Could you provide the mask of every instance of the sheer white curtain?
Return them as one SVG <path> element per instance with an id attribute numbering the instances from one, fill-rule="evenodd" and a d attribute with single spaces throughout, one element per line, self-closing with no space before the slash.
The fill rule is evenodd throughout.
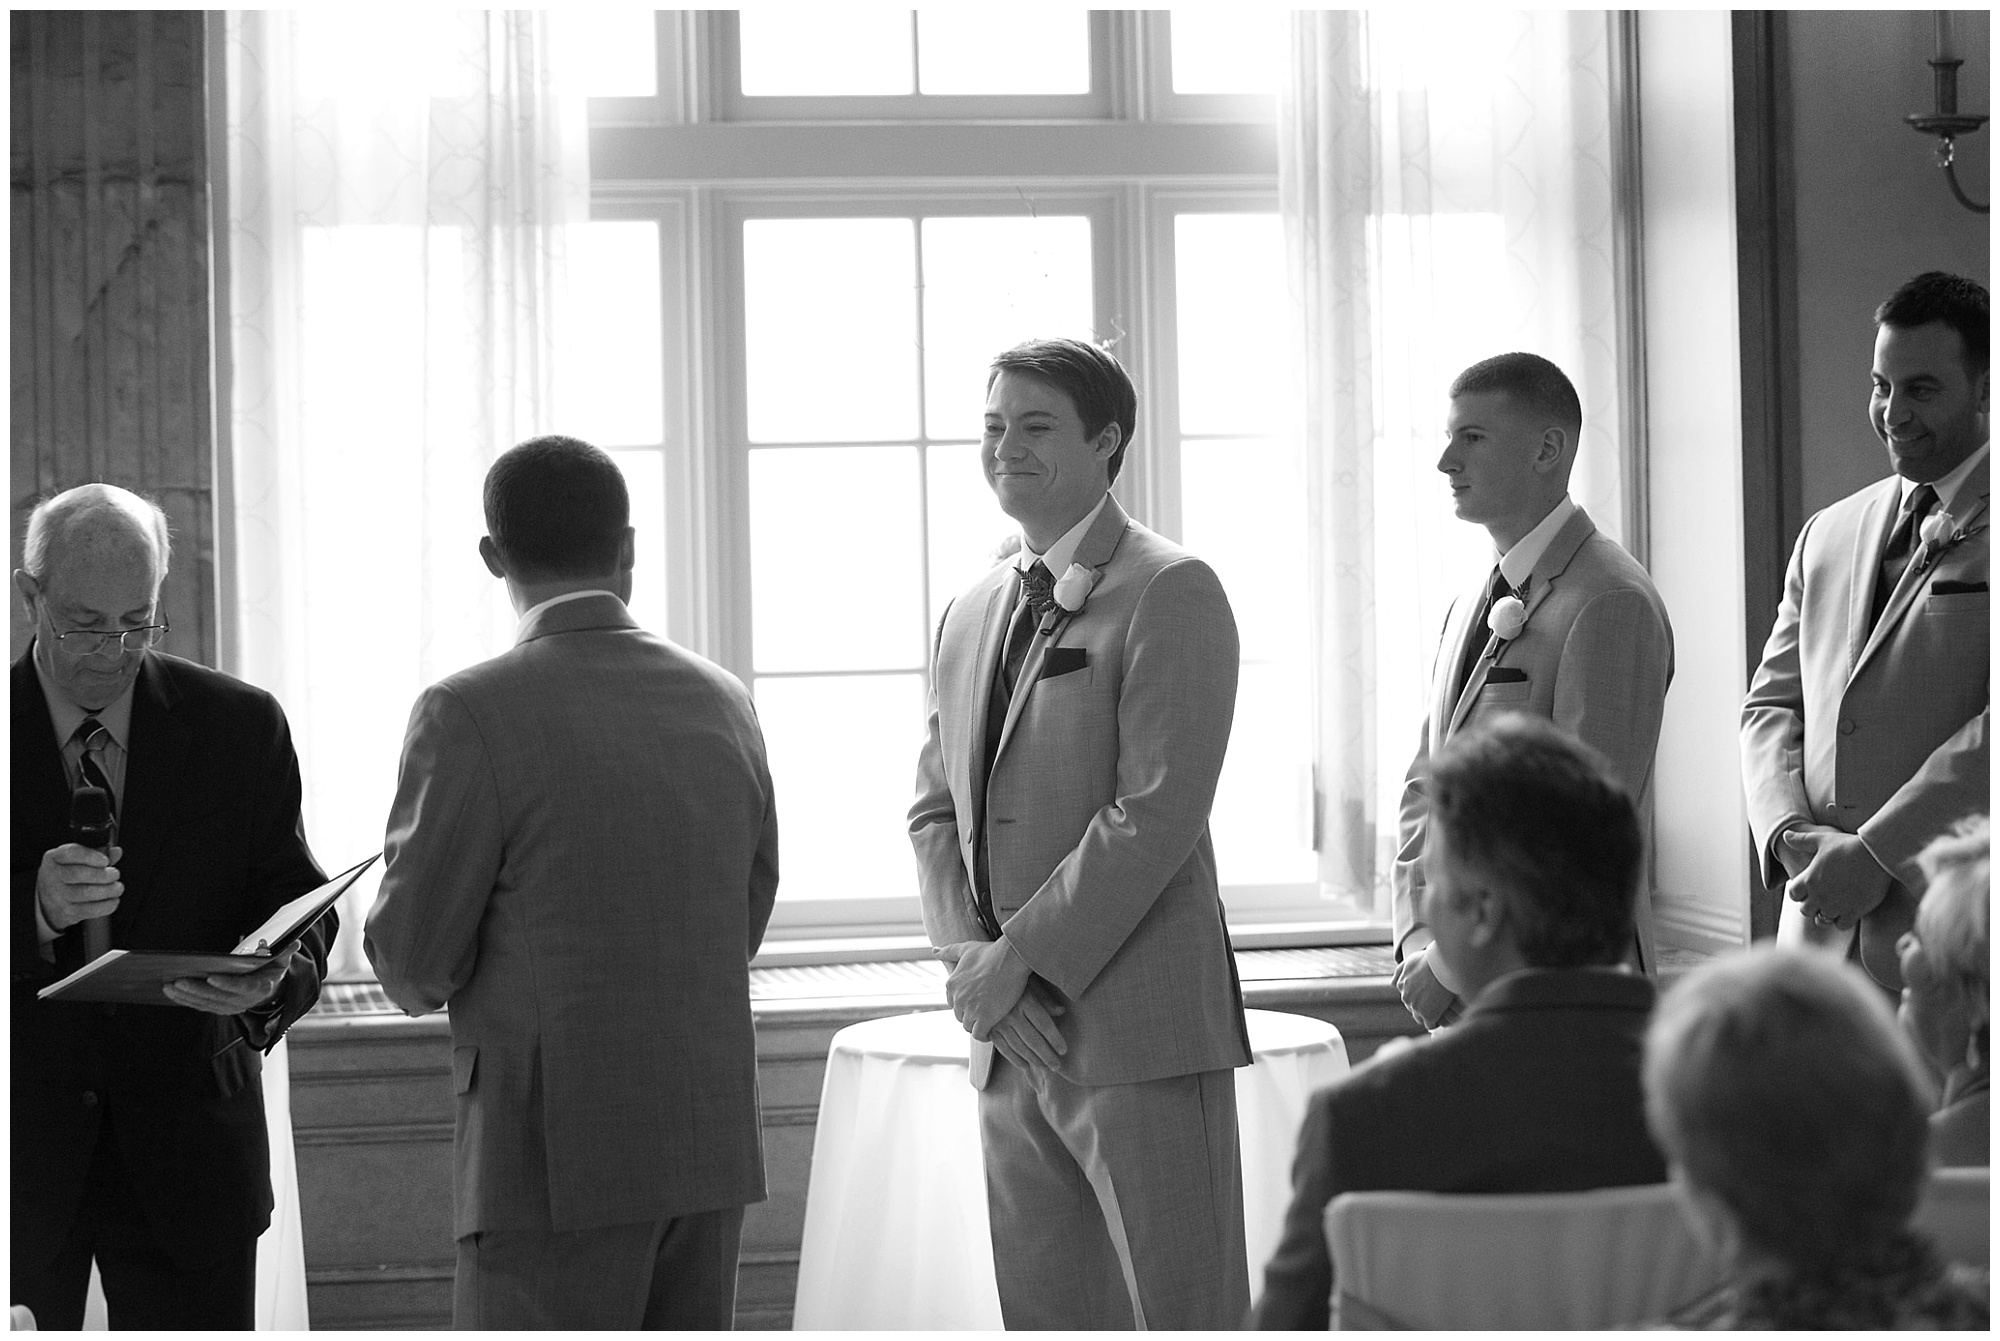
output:
<path id="1" fill-rule="evenodd" d="M 493 455 L 525 437 L 557 428 L 553 394 L 566 228 L 588 215 L 584 105 L 559 87 L 548 13 L 415 10 L 389 27 L 334 8 L 227 15 L 230 415 L 241 674 L 279 694 L 289 714 L 304 774 L 307 833 L 327 869 L 341 869 L 380 846 L 408 709 L 421 686 L 506 647 L 514 629 L 503 591 L 478 560 L 481 479 Z M 335 972 L 365 976 L 360 926 L 376 880 L 369 878 L 346 900 Z"/>
<path id="2" fill-rule="evenodd" d="M 1289 277 L 1296 299 L 1310 534 L 1322 892 L 1385 910 L 1397 793 L 1417 740 L 1432 655 L 1450 598 L 1491 563 L 1484 531 L 1454 518 L 1436 461 L 1442 449 L 1447 386 L 1457 371 L 1481 358 L 1517 348 L 1545 355 L 1569 372 L 1584 405 L 1585 425 L 1572 494 L 1609 535 L 1622 532 L 1621 401 L 1635 392 L 1621 383 L 1614 259 L 1610 21 L 1604 12 L 1368 10 L 1296 13 L 1280 108 L 1280 185 Z"/>

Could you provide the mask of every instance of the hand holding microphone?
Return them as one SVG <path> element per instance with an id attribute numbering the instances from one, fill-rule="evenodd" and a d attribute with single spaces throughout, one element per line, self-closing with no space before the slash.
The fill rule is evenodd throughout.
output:
<path id="1" fill-rule="evenodd" d="M 44 853 L 37 875 L 37 896 L 42 915 L 52 929 L 60 933 L 80 922 L 86 923 L 86 960 L 94 959 L 109 949 L 109 917 L 116 908 L 124 890 L 114 863 L 123 853 L 116 843 L 116 828 L 107 791 L 85 781 L 73 793 L 70 820 L 71 841 Z"/>

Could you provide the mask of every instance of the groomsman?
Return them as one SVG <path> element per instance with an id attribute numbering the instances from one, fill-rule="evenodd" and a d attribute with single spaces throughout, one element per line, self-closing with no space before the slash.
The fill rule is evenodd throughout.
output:
<path id="1" fill-rule="evenodd" d="M 1454 601 L 1435 660 L 1426 716 L 1401 803 L 1393 907 L 1397 986 L 1408 1009 L 1428 1028 L 1452 1022 L 1462 1010 L 1462 987 L 1426 949 L 1433 938 L 1421 908 L 1429 811 L 1426 777 L 1433 757 L 1454 734 L 1496 713 L 1521 710 L 1548 718 L 1603 755 L 1645 816 L 1665 695 L 1673 673 L 1673 637 L 1665 608 L 1642 566 L 1598 529 L 1566 492 L 1581 429 L 1581 405 L 1570 379 L 1552 362 L 1529 353 L 1506 353 L 1464 369 L 1451 385 L 1447 446 L 1437 465 L 1449 483 L 1458 517 L 1485 527 L 1494 545 L 1495 567 Z M 1635 921 L 1641 966 L 1651 971 L 1653 953 L 1650 891 L 1640 882 Z"/>
<path id="2" fill-rule="evenodd" d="M 971 1036 L 999 1296 L 1008 1328 L 1232 1329 L 1249 1303 L 1233 1071 L 1250 1057 L 1207 821 L 1233 718 L 1239 654 L 1233 614 L 1208 565 L 1130 519 L 1108 492 L 1132 439 L 1137 397 L 1124 369 L 1108 353 L 1077 341 L 1049 339 L 1007 350 L 992 365 L 981 461 L 1001 505 L 1022 526 L 1022 549 L 951 603 L 937 633 L 928 731 L 910 817 L 927 932 L 951 968 L 947 997 Z"/>
<path id="3" fill-rule="evenodd" d="M 1786 885 L 1777 939 L 1850 950 L 1885 988 L 1901 989 L 1896 940 L 1911 925 L 1924 882 L 1918 858 L 1925 846 L 1967 814 L 1989 810 L 1989 323 L 1987 289 L 1960 276 L 1928 271 L 1906 282 L 1877 309 L 1869 414 L 1895 474 L 1825 508 L 1807 521 L 1795 544 L 1774 626 L 1744 702 L 1740 739 L 1749 821 L 1766 882 Z"/>

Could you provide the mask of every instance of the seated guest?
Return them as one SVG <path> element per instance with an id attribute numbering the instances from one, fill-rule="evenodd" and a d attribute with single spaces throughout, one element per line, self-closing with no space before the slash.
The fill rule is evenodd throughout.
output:
<path id="1" fill-rule="evenodd" d="M 1928 1118 L 1933 1090 L 1920 1058 L 1865 975 L 1822 952 L 1758 947 L 1698 968 L 1666 994 L 1647 1038 L 1644 1077 L 1649 1120 L 1668 1157 L 1695 1230 L 1721 1257 L 1731 1277 L 1718 1292 L 1669 1319 L 1670 1325 L 1714 1329 L 1986 1328 L 1984 1273 L 1943 1263 L 1930 1244 L 1907 1228 L 1928 1173 Z"/>
<path id="2" fill-rule="evenodd" d="M 1618 966 L 1632 943 L 1643 844 L 1634 804 L 1601 757 L 1544 719 L 1512 714 L 1455 736 L 1432 761 L 1423 920 L 1435 936 L 1428 953 L 1443 960 L 1471 1003 L 1460 1024 L 1392 1053 L 1386 1050 L 1313 1098 L 1302 1129 L 1282 1241 L 1269 1264 L 1251 1322 L 1267 1330 L 1327 1328 L 1333 1272 L 1321 1227 L 1325 1206 L 1344 1191 L 1395 1189 L 1487 1194 L 1570 1191 L 1664 1181 L 1664 1160 L 1647 1135 L 1639 1081 L 1641 1045 L 1654 994 L 1650 981 Z"/>
<path id="3" fill-rule="evenodd" d="M 1964 821 L 1955 832 L 1932 843 L 1918 858 L 1928 886 L 1917 911 L 1914 929 L 1901 937 L 1898 947 L 1904 983 L 1900 1020 L 1943 1077 L 1943 1101 L 1931 1121 L 1933 1160 L 1943 1166 L 1989 1166 L 1990 1137 L 1990 1041 L 1989 984 L 1990 824 L 1985 816 Z"/>

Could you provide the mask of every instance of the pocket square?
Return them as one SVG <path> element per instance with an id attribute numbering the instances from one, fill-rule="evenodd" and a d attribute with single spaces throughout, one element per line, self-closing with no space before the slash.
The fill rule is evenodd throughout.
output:
<path id="1" fill-rule="evenodd" d="M 1934 596 L 1985 593 L 1989 590 L 1987 582 L 1974 582 L 1947 580 L 1933 583 L 1929 593 Z"/>
<path id="2" fill-rule="evenodd" d="M 1040 680 L 1050 680 L 1083 669 L 1087 663 L 1086 649 L 1076 647 L 1051 647 L 1045 655 Z"/>
<path id="3" fill-rule="evenodd" d="M 1494 667 L 1489 670 L 1485 681 L 1486 685 L 1517 683 L 1526 683 L 1530 679 L 1525 670 L 1515 667 Z"/>

